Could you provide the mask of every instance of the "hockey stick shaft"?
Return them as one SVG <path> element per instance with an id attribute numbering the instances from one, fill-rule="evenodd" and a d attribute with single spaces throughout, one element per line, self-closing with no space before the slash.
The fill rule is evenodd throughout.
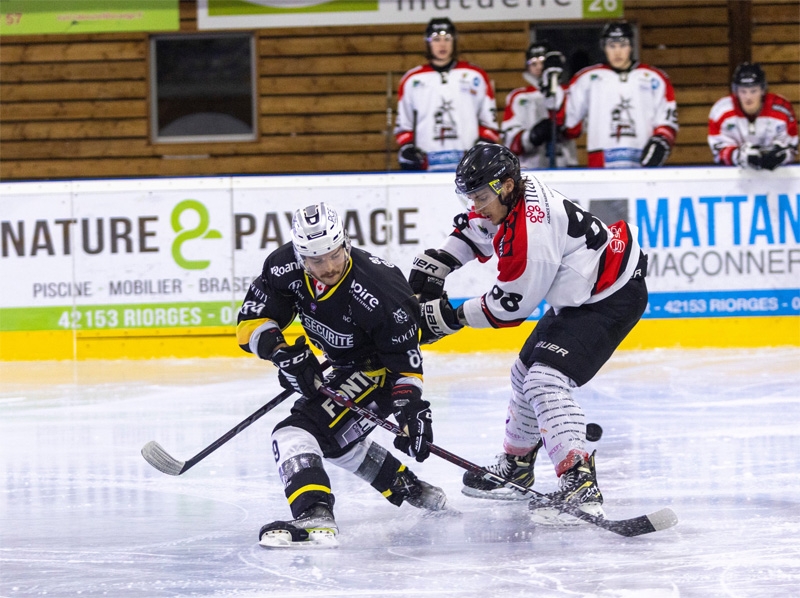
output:
<path id="1" fill-rule="evenodd" d="M 663 509 L 655 513 L 626 520 L 610 520 L 587 513 L 572 504 L 556 501 L 545 495 L 494 473 L 432 443 L 428 443 L 430 452 L 460 467 L 485 478 L 500 482 L 521 492 L 535 495 L 548 500 L 554 508 L 607 530 L 625 536 L 635 536 L 660 530 L 678 523 L 672 510 Z M 320 389 L 321 393 L 341 406 L 348 408 L 380 427 L 398 436 L 407 435 L 396 425 L 381 418 L 370 410 L 357 404 L 351 399 L 323 385 Z"/>
<path id="2" fill-rule="evenodd" d="M 287 389 L 282 392 L 257 410 L 194 456 L 184 462 L 172 457 L 157 441 L 150 441 L 142 448 L 141 453 L 145 460 L 153 467 L 166 474 L 176 476 L 183 474 L 205 458 L 273 409 L 294 393 L 293 389 Z M 330 363 L 326 361 L 321 364 L 323 370 L 327 369 Z"/>

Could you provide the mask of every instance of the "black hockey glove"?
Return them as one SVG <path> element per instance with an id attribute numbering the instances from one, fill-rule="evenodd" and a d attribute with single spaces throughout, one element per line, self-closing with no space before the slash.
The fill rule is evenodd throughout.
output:
<path id="1" fill-rule="evenodd" d="M 445 277 L 460 264 L 449 254 L 433 249 L 428 249 L 423 253 L 418 255 L 414 258 L 408 281 L 414 293 L 422 301 L 429 301 L 443 297 Z"/>
<path id="2" fill-rule="evenodd" d="M 550 51 L 545 54 L 545 59 L 543 63 L 543 69 L 541 77 L 541 91 L 546 96 L 552 96 L 555 92 L 555 86 L 558 86 L 560 78 L 563 72 L 566 60 L 562 53 L 557 51 Z"/>
<path id="3" fill-rule="evenodd" d="M 276 327 L 262 331 L 259 336 L 256 344 L 255 351 L 259 358 L 266 360 L 272 360 L 272 355 L 277 345 L 285 343 L 284 337 L 281 331 Z M 250 346 L 252 349 L 252 344 Z"/>
<path id="4" fill-rule="evenodd" d="M 449 302 L 445 293 L 440 299 L 422 303 L 421 306 L 421 322 L 420 326 L 422 331 L 420 344 L 430 344 L 439 340 L 445 336 L 452 334 L 464 327 L 459 321 L 456 311 Z"/>
<path id="5" fill-rule="evenodd" d="M 541 120 L 532 127 L 529 131 L 529 138 L 531 143 L 534 147 L 538 147 L 552 140 L 552 130 L 553 126 L 551 120 L 548 118 Z"/>
<path id="6" fill-rule="evenodd" d="M 307 345 L 305 337 L 299 336 L 294 346 L 289 346 L 278 349 L 274 352 L 271 359 L 275 366 L 279 368 L 279 381 L 282 387 L 288 390 L 292 390 L 306 397 L 312 398 L 317 395 L 319 387 L 321 386 L 323 373 L 322 368 L 317 358 Z"/>
<path id="7" fill-rule="evenodd" d="M 760 158 L 760 165 L 762 169 L 773 170 L 784 163 L 789 152 L 788 148 L 777 146 L 772 146 L 761 151 Z"/>
<path id="8" fill-rule="evenodd" d="M 409 143 L 400 147 L 398 154 L 398 161 L 402 170 L 409 170 L 414 171 L 427 170 L 427 154 L 417 147 Z"/>
<path id="9" fill-rule="evenodd" d="M 422 391 L 416 386 L 409 384 L 399 384 L 393 388 L 392 393 L 394 415 L 399 425 L 407 436 L 396 436 L 393 443 L 397 449 L 415 458 L 418 462 L 424 461 L 430 454 L 428 443 L 433 443 L 432 418 L 430 408 L 430 402 L 421 399 Z"/>
<path id="10" fill-rule="evenodd" d="M 663 165 L 669 156 L 671 149 L 669 142 L 663 136 L 655 135 L 648 140 L 642 151 L 640 162 L 643 167 L 658 167 Z"/>

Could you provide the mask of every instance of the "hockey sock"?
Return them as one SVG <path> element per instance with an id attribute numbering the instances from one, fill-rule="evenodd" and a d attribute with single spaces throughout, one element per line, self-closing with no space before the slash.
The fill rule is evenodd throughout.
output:
<path id="1" fill-rule="evenodd" d="M 525 378 L 524 395 L 535 410 L 545 448 L 559 475 L 571 467 L 579 456 L 589 457 L 585 447 L 585 417 L 583 411 L 572 396 L 572 389 L 575 384 L 568 376 L 549 366 L 537 362 L 532 365 Z"/>
<path id="2" fill-rule="evenodd" d="M 508 406 L 505 430 L 504 451 L 509 454 L 517 456 L 522 456 L 528 453 L 538 442 L 541 436 L 535 411 L 524 394 L 524 384 L 527 370 L 522 362 L 518 358 L 511 368 L 511 378 L 512 394 Z"/>
<path id="3" fill-rule="evenodd" d="M 322 503 L 332 509 L 334 500 L 331 490 L 330 480 L 324 469 L 319 445 L 310 433 L 299 428 L 289 426 L 273 431 L 273 447 L 278 463 L 278 472 L 284 484 L 285 494 L 294 518 L 298 517 L 316 503 Z"/>

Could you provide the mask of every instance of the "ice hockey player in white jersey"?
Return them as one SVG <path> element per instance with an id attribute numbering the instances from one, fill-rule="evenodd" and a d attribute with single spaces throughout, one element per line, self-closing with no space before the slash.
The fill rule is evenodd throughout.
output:
<path id="1" fill-rule="evenodd" d="M 560 52 L 552 51 L 546 41 L 532 43 L 526 52 L 525 70 L 522 77 L 530 84 L 513 90 L 507 95 L 501 129 L 502 143 L 508 147 L 518 156 L 522 169 L 544 169 L 550 167 L 553 130 L 556 109 L 563 103 L 564 93 L 563 87 L 557 84 L 563 70 L 564 57 Z M 560 132 L 562 128 L 557 126 L 555 167 L 578 166 L 577 153 L 574 140 L 566 140 Z M 545 60 L 550 67 L 545 71 Z"/>
<path id="2" fill-rule="evenodd" d="M 487 74 L 481 68 L 457 58 L 457 33 L 454 24 L 448 18 L 434 18 L 428 23 L 425 34 L 428 63 L 410 70 L 401 79 L 398 90 L 397 118 L 394 133 L 399 148 L 398 159 L 401 168 L 405 170 L 454 170 L 465 151 L 480 141 L 499 142 L 496 118 L 495 94 Z"/>
<path id="3" fill-rule="evenodd" d="M 286 343 L 282 331 L 298 317 L 310 341 L 322 350 L 333 369 L 324 379 L 327 387 L 341 392 L 384 418 L 391 413 L 408 435 L 395 438 L 395 447 L 422 462 L 429 454 L 428 442 L 434 442 L 429 402 L 422 399 L 422 361 L 418 339 L 419 305 L 399 268 L 360 249 L 352 247 L 338 215 L 331 207 L 321 202 L 296 211 L 292 224 L 292 240 L 266 257 L 261 275 L 252 282 L 238 315 L 237 336 L 241 348 L 277 366 L 281 385 L 300 394 L 288 417 L 276 425 L 272 435 L 272 450 L 293 517 L 291 521 L 276 521 L 260 528 L 259 542 L 266 547 L 336 545 L 338 530 L 333 514 L 334 498 L 329 478 L 323 466 L 323 458 L 363 479 L 395 506 L 407 503 L 426 510 L 443 510 L 447 499 L 441 490 L 421 480 L 386 449 L 367 437 L 376 425 L 319 393 L 323 378 L 322 366 L 301 335 L 293 346 Z"/>
<path id="4" fill-rule="evenodd" d="M 767 91 L 766 75 L 760 65 L 745 62 L 737 66 L 732 79 L 732 93 L 716 102 L 709 113 L 708 142 L 716 163 L 726 165 L 737 165 L 744 168 L 773 170 L 779 166 L 794 162 L 798 152 L 798 128 L 796 115 L 790 102 L 782 96 Z"/>
<path id="5" fill-rule="evenodd" d="M 606 62 L 585 68 L 577 73 L 570 82 L 565 103 L 563 120 L 567 137 L 578 138 L 585 127 L 587 132 L 586 143 L 589 167 L 606 168 L 654 167 L 665 164 L 674 145 L 678 129 L 677 105 L 672 85 L 664 71 L 636 62 L 633 52 L 633 30 L 627 22 L 607 23 L 601 34 L 601 46 L 606 56 Z"/>
<path id="6" fill-rule="evenodd" d="M 468 212 L 455 217 L 455 228 L 438 249 L 429 249 L 415 258 L 409 277 L 410 286 L 422 300 L 422 343 L 432 342 L 467 327 L 500 328 L 521 325 L 545 300 L 549 306 L 524 344 L 511 369 L 511 396 L 507 412 L 503 450 L 490 471 L 530 488 L 534 482 L 534 462 L 541 446 L 559 477 L 559 491 L 549 496 L 558 501 L 569 501 L 590 514 L 602 514 L 602 495 L 597 484 L 594 454 L 587 453 L 585 415 L 573 395 L 573 389 L 589 382 L 643 315 L 649 297 L 645 282 L 647 259 L 639 247 L 636 227 L 621 220 L 609 226 L 536 178 L 522 178 L 517 157 L 505 146 L 488 144 L 469 149 L 456 170 L 456 191 L 468 204 Z M 498 257 L 496 282 L 488 291 L 454 308 L 443 291 L 446 275 L 474 259 L 484 263 L 494 254 Z M 528 495 L 468 472 L 463 476 L 464 494 L 491 499 L 525 499 Z M 535 517 L 548 519 L 554 513 L 541 498 L 533 498 L 529 505 Z"/>

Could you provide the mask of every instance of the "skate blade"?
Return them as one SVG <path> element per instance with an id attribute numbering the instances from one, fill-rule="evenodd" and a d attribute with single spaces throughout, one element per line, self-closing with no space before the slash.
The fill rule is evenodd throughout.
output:
<path id="1" fill-rule="evenodd" d="M 335 548 L 339 546 L 339 542 L 334 531 L 328 528 L 309 529 L 309 536 L 307 540 L 299 541 L 293 541 L 290 532 L 283 530 L 275 530 L 266 532 L 263 534 L 259 543 L 262 547 L 269 548 L 299 548 L 304 549 L 327 548 Z"/>
<path id="2" fill-rule="evenodd" d="M 531 522 L 540 525 L 551 526 L 570 527 L 582 525 L 589 525 L 589 523 L 567 513 L 559 511 L 558 509 L 549 507 L 541 507 L 530 511 L 530 516 Z M 601 505 L 594 505 L 584 510 L 591 515 L 601 517 L 606 517 Z"/>
<path id="3" fill-rule="evenodd" d="M 530 495 L 527 493 L 523 493 L 511 488 L 502 488 L 489 491 L 472 488 L 464 485 L 461 490 L 463 495 L 473 498 L 504 501 L 519 501 L 530 500 Z"/>
<path id="4" fill-rule="evenodd" d="M 462 512 L 448 505 L 444 505 L 443 507 L 437 510 L 425 510 L 422 514 L 422 518 L 427 519 L 442 519 L 462 516 Z"/>

